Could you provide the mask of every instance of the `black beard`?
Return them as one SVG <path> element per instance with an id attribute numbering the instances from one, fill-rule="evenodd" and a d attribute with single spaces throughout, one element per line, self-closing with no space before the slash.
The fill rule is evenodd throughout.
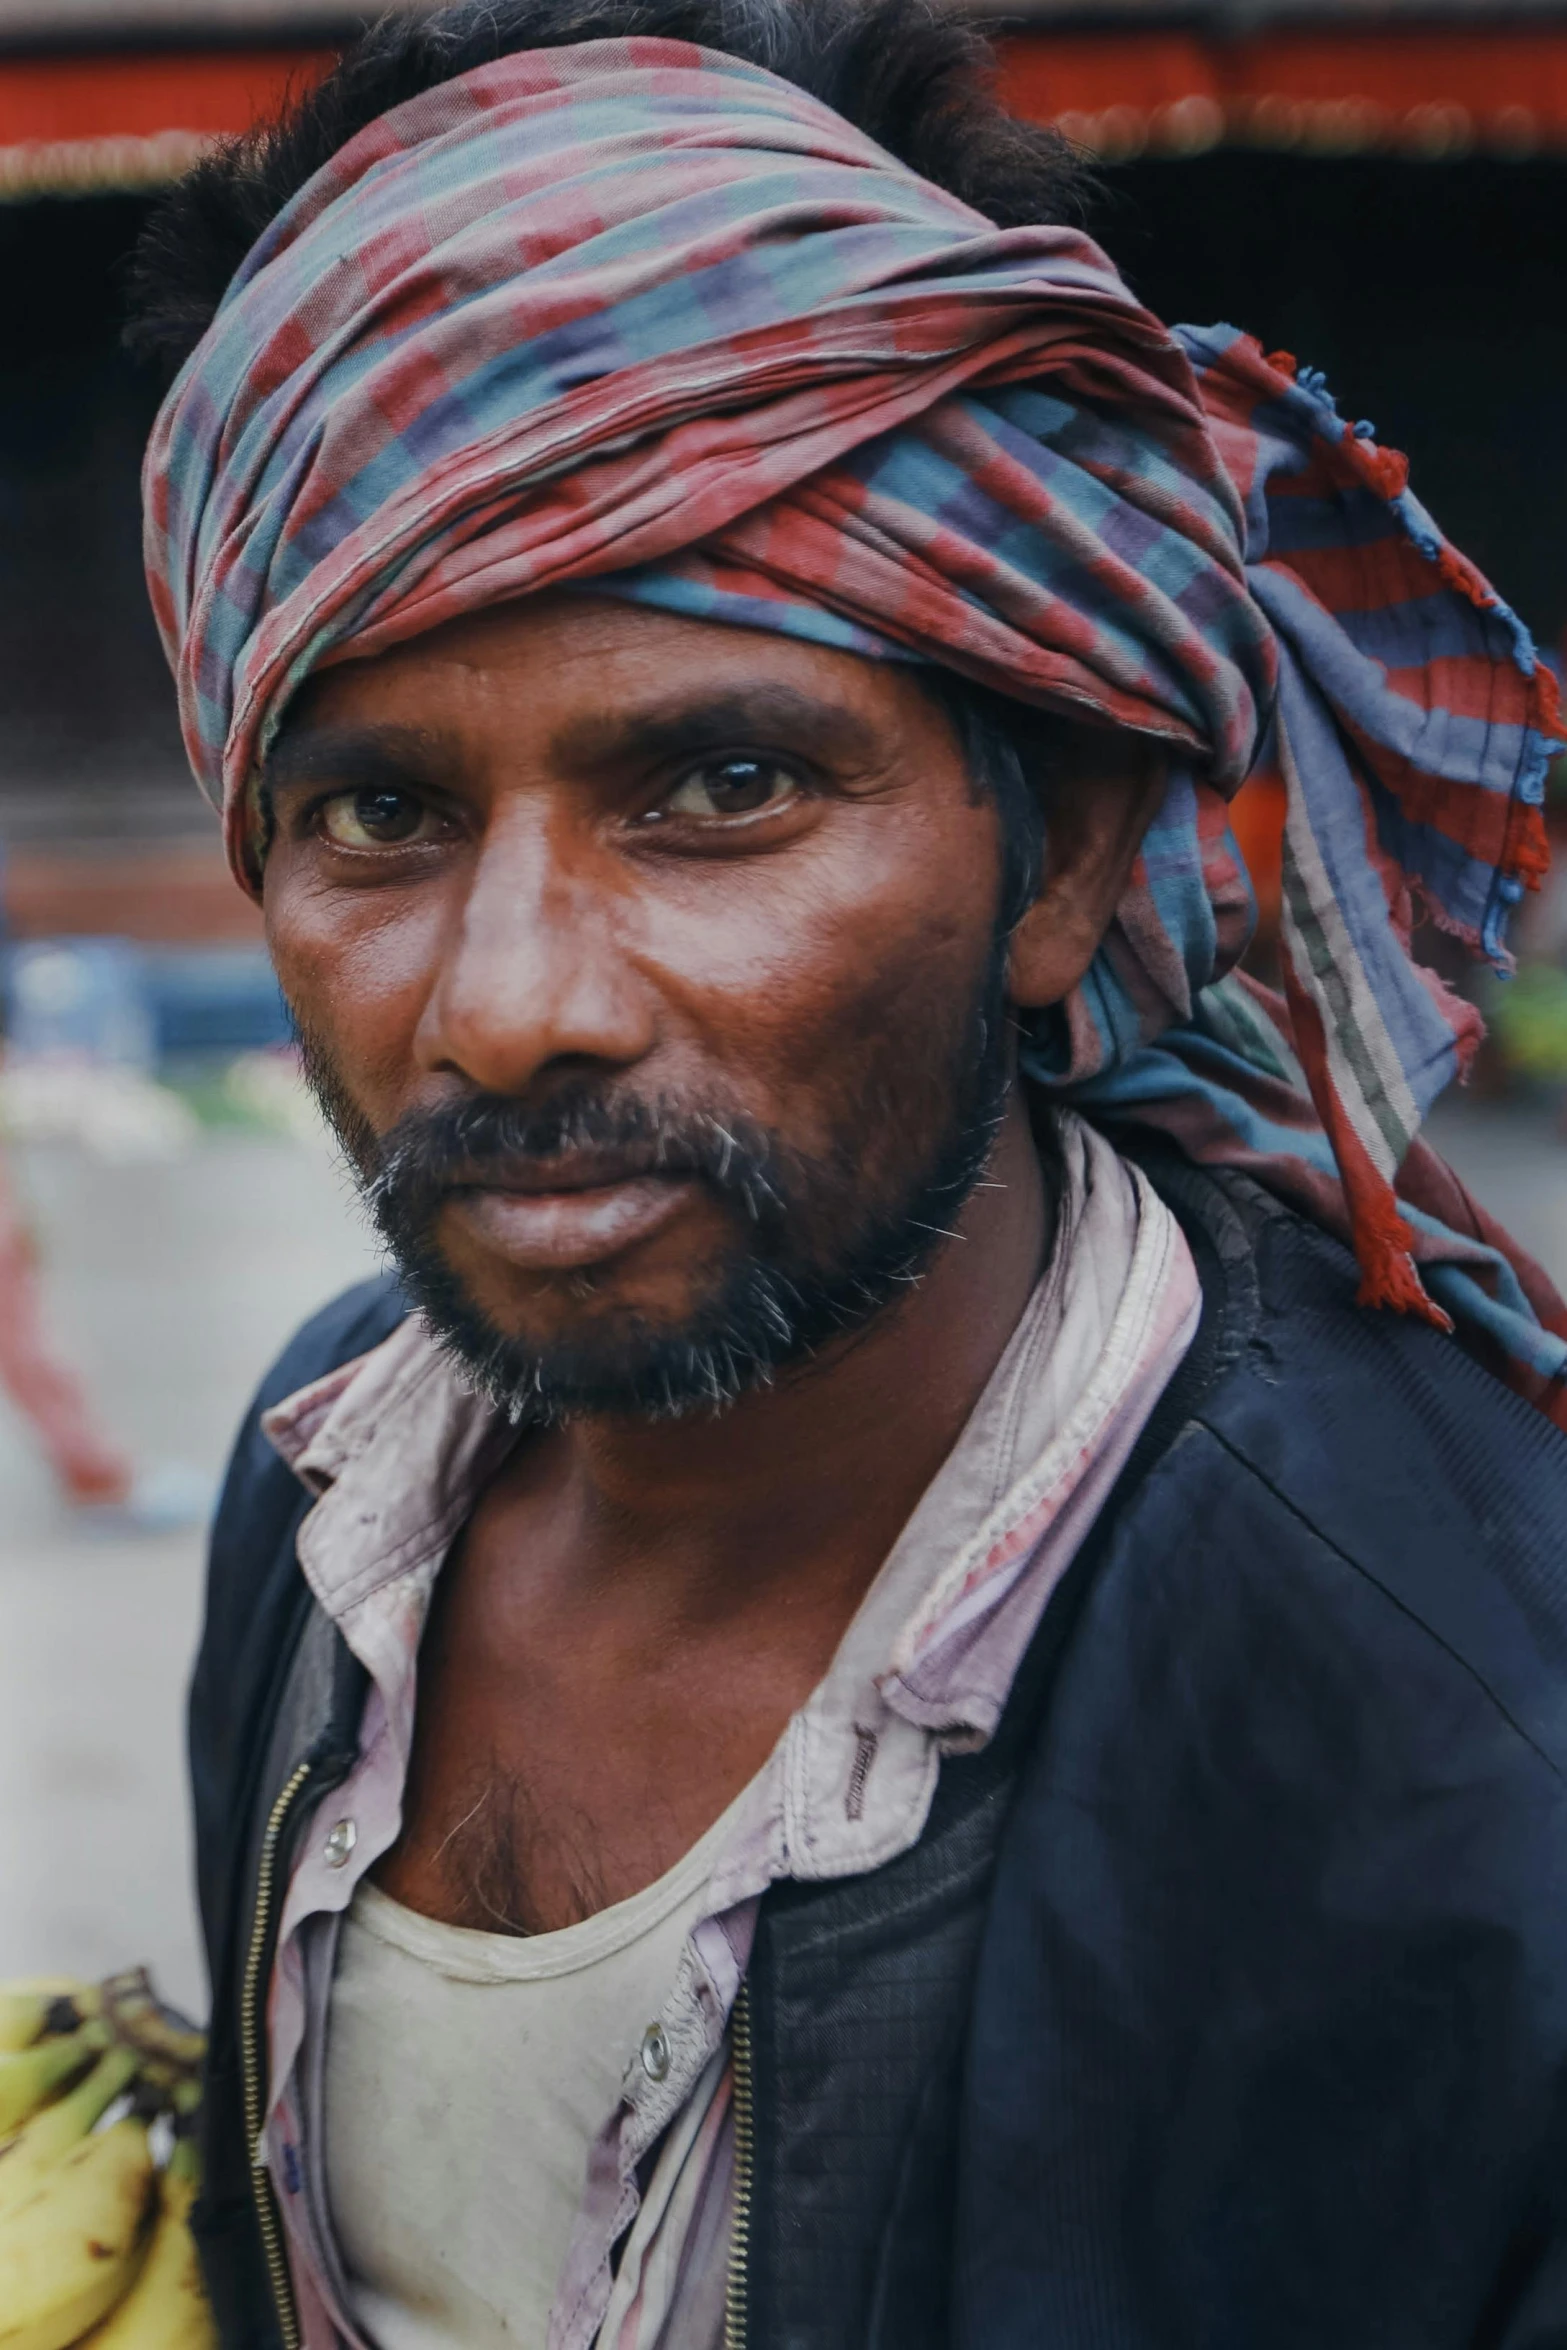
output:
<path id="1" fill-rule="evenodd" d="M 467 1381 L 516 1422 L 553 1423 L 600 1413 L 664 1419 L 725 1407 L 869 1320 L 920 1277 L 985 1168 L 1012 1082 L 1001 938 L 946 1075 L 944 1121 L 890 1197 L 866 1195 L 867 1138 L 910 1106 L 894 1084 L 862 1097 L 825 1156 L 805 1157 L 750 1120 L 672 1101 L 645 1102 L 610 1085 L 572 1088 L 535 1111 L 510 1098 L 478 1095 L 444 1109 L 411 1113 L 378 1138 L 352 1101 L 320 1039 L 298 1030 L 306 1075 L 359 1180 L 367 1205 L 399 1268 L 405 1289 Z M 471 1301 L 438 1248 L 434 1227 L 456 1176 L 473 1185 L 488 1162 L 511 1170 L 585 1148 L 638 1155 L 661 1171 L 695 1176 L 731 1208 L 745 1242 L 727 1260 L 711 1293 L 677 1329 L 657 1329 L 630 1315 L 583 1336 L 536 1346 L 499 1330 Z M 577 1275 L 585 1300 L 593 1293 L 592 1275 Z"/>

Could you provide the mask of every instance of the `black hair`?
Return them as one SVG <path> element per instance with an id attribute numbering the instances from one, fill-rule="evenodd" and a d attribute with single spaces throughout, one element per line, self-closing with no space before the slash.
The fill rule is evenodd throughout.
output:
<path id="1" fill-rule="evenodd" d="M 915 171 L 960 198 L 999 227 L 1070 222 L 1081 217 L 1094 184 L 1089 168 L 1059 132 L 1009 116 L 990 90 L 991 49 L 979 31 L 925 0 L 460 0 L 429 15 L 387 17 L 356 42 L 321 82 L 294 98 L 280 116 L 209 154 L 153 208 L 131 263 L 129 345 L 173 371 L 199 342 L 236 270 L 275 216 L 341 146 L 385 112 L 422 92 L 507 54 L 607 38 L 664 37 L 687 41 L 763 66 L 821 100 Z M 1037 891 L 1044 843 L 1045 802 L 1064 739 L 1064 723 L 986 692 L 942 669 L 925 676 L 958 735 L 977 788 L 996 801 L 1003 831 L 1003 921 L 1014 927 Z"/>
<path id="2" fill-rule="evenodd" d="M 928 694 L 943 711 L 956 736 L 975 791 L 994 802 L 1000 819 L 1002 858 L 999 924 L 1009 936 L 1038 894 L 1043 865 L 1049 799 L 1068 765 L 1069 722 L 1048 712 L 1016 702 L 945 669 L 929 666 L 917 672 Z"/>

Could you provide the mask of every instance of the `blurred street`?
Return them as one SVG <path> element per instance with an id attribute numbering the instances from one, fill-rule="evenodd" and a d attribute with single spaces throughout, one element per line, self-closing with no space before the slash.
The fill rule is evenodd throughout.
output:
<path id="1" fill-rule="evenodd" d="M 189 1888 L 189 1842 L 182 1753 L 183 1688 L 198 1624 L 203 1535 L 109 1538 L 76 1529 L 14 1414 L 0 1405 L 0 1904 L 0 1979 L 41 1971 L 96 1974 L 146 1960 L 168 1998 L 201 2012 L 206 2005 Z M 114 1164 L 68 1143 L 14 1149 L 11 1160 L 41 1252 L 53 1334 L 85 1377 L 99 1410 L 145 1466 L 173 1462 L 218 1476 L 241 1411 L 261 1372 L 303 1315 L 377 1262 L 328 1149 L 266 1135 L 211 1133 L 169 1161 Z"/>
<path id="2" fill-rule="evenodd" d="M 1567 1292 L 1567 1132 L 1558 1115 L 1526 1104 L 1480 1102 L 1469 1097 L 1450 1096 L 1437 1107 L 1425 1130 L 1427 1139 L 1443 1154 L 1478 1198 Z"/>
<path id="3" fill-rule="evenodd" d="M 0 1415 L 0 1880 L 0 1978 L 41 1970 L 93 1973 L 144 1959 L 176 2002 L 199 2010 L 205 2002 L 189 1889 L 188 1824 L 181 1751 L 183 1687 L 198 1622 L 203 1541 L 198 1534 L 111 1540 L 75 1529 L 14 1419 Z M 176 1461 L 217 1475 L 248 1394 L 273 1354 L 308 1310 L 374 1266 L 375 1258 L 327 1149 L 264 1135 L 208 1135 L 176 1160 L 115 1166 L 70 1145 L 36 1146 L 15 1153 L 43 1260 L 54 1325 L 114 1427 L 147 1463 Z M 1464 1105 L 1444 1110 L 1433 1131 L 1462 1174 L 1561 1280 L 1567 1280 L 1567 1147 L 1542 1112 Z"/>

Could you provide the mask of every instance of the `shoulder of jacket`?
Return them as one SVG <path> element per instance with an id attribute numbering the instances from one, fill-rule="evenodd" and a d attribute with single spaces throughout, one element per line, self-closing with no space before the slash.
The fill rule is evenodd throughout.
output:
<path id="1" fill-rule="evenodd" d="M 356 1284 L 327 1303 L 302 1324 L 265 1374 L 252 1407 L 256 1416 L 299 1389 L 380 1344 L 407 1315 L 408 1306 L 394 1274 L 386 1273 Z"/>
<path id="2" fill-rule="evenodd" d="M 267 1370 L 247 1410 L 236 1447 L 233 1466 L 238 1470 L 250 1457 L 257 1467 L 274 1464 L 293 1480 L 261 1431 L 262 1416 L 289 1396 L 381 1344 L 407 1315 L 408 1307 L 394 1275 L 385 1274 L 355 1285 L 321 1307 L 297 1330 Z"/>
<path id="3" fill-rule="evenodd" d="M 1478 1681 L 1560 1774 L 1567 1764 L 1567 1437 L 1446 1336 L 1409 1318 L 1357 1306 L 1354 1260 L 1338 1242 L 1240 1177 L 1199 1176 L 1208 1196 L 1174 1196 L 1189 1230 L 1196 1212 L 1219 1269 L 1214 1363 L 1156 1482 L 1167 1510 L 1187 1482 L 1203 1484 L 1205 1523 L 1191 1538 L 1224 1541 L 1224 1493 L 1234 1496 L 1237 1524 L 1265 1525 L 1279 1573 L 1333 1559 L 1417 1623 Z"/>
<path id="4" fill-rule="evenodd" d="M 291 1564 L 293 1524 L 308 1499 L 302 1486 L 270 1443 L 261 1424 L 264 1413 L 292 1393 L 381 1343 L 405 1316 L 408 1308 L 394 1277 L 384 1275 L 356 1285 L 322 1307 L 303 1324 L 272 1364 L 253 1398 L 236 1437 L 212 1529 L 208 1587 L 209 1633 L 212 1610 L 225 1585 L 236 1584 L 247 1594 L 268 1571 L 280 1542 L 287 1546 Z"/>

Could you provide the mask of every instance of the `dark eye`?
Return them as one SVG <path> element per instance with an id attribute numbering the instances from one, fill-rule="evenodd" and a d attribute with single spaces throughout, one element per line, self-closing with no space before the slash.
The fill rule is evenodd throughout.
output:
<path id="1" fill-rule="evenodd" d="M 432 811 L 413 793 L 394 786 L 377 786 L 342 792 L 331 797 L 320 807 L 319 822 L 324 836 L 337 845 L 353 848 L 401 846 L 430 835 L 436 821 Z"/>
<path id="2" fill-rule="evenodd" d="M 708 820 L 743 817 L 783 803 L 798 793 L 798 779 L 778 763 L 762 758 L 738 756 L 706 762 L 688 771 L 664 801 L 659 813 Z"/>

